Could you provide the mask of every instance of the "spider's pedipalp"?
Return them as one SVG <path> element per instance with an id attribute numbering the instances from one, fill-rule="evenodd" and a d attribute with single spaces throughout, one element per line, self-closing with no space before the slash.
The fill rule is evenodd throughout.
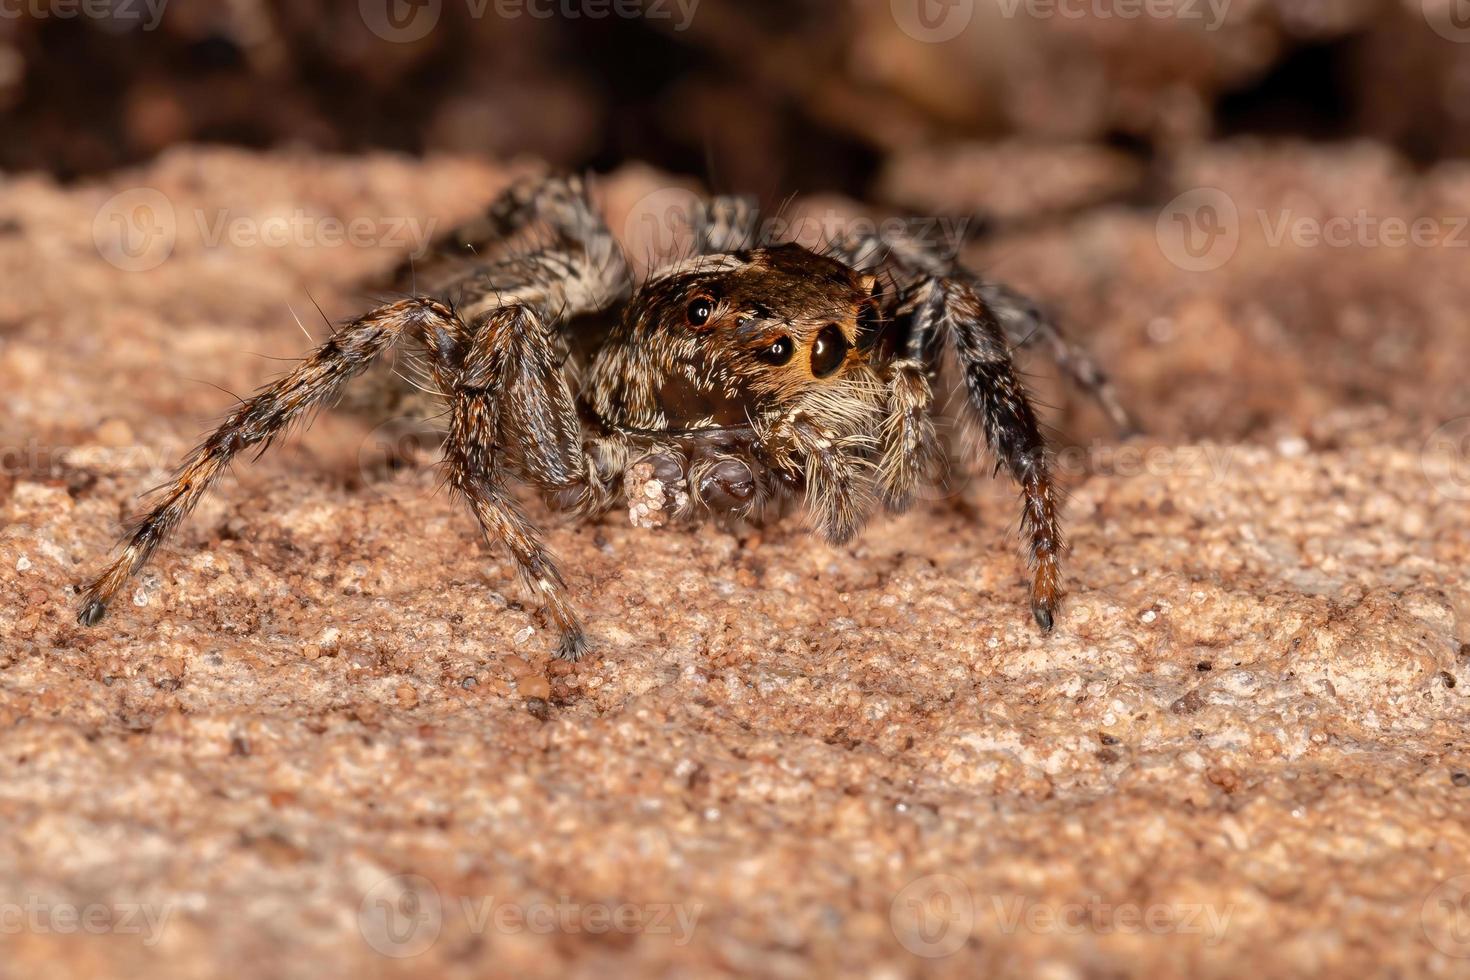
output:
<path id="1" fill-rule="evenodd" d="M 933 418 L 934 399 L 926 368 L 921 362 L 913 360 L 895 360 L 887 365 L 887 398 L 886 415 L 880 431 L 880 452 L 877 481 L 879 495 L 889 512 L 899 513 L 908 509 L 918 488 L 935 477 L 943 462 L 943 453 Z"/>
<path id="2" fill-rule="evenodd" d="M 831 387 L 815 389 L 785 412 L 760 436 L 764 453 L 778 473 L 784 474 L 788 482 L 800 486 L 810 524 L 832 544 L 846 544 L 860 532 L 872 509 L 876 441 L 873 434 L 878 430 L 884 410 L 882 386 L 871 372 L 864 368 L 852 371 L 832 383 Z"/>
<path id="3" fill-rule="evenodd" d="M 78 622 L 93 627 L 103 618 L 108 604 L 177 525 L 193 510 L 241 451 L 252 447 L 267 448 L 275 437 L 336 396 L 344 384 L 392 346 L 409 336 L 423 338 L 426 346 L 455 345 L 464 339 L 464 325 L 450 307 L 434 299 L 414 298 L 388 304 L 347 323 L 286 375 L 239 404 L 223 423 L 185 459 L 173 481 L 162 492 L 162 499 L 132 529 L 119 556 L 86 587 Z"/>

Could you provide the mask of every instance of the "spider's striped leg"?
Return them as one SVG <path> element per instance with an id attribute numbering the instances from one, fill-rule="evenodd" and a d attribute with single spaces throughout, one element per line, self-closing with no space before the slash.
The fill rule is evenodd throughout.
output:
<path id="1" fill-rule="evenodd" d="M 1088 352 L 1068 339 L 1054 320 L 1031 299 L 1005 286 L 981 281 L 975 276 L 970 284 L 1000 321 L 1008 342 L 1013 349 L 1030 347 L 1044 343 L 1062 372 L 1099 404 L 1123 438 L 1135 434 L 1139 431 L 1119 401 L 1111 381 Z"/>
<path id="2" fill-rule="evenodd" d="M 965 281 L 994 313 L 1002 328 L 1008 345 L 1014 350 L 1045 344 L 1063 374 L 1095 400 L 1123 437 L 1137 433 L 1137 427 L 1122 406 L 1108 377 L 1085 349 L 1069 340 L 1056 321 L 1031 299 L 1008 287 L 988 282 L 942 254 L 939 249 L 906 234 L 870 233 L 849 236 L 833 245 L 830 253 L 856 269 L 876 269 L 889 262 L 911 283 L 927 277 L 949 277 Z M 906 356 L 923 356 L 912 342 Z"/>
<path id="3" fill-rule="evenodd" d="M 1059 517 L 1059 496 L 1051 475 L 1048 451 L 1032 403 L 1011 362 L 1006 336 L 998 318 L 968 283 L 957 279 L 927 278 L 916 285 L 908 297 L 905 311 L 911 318 L 914 341 L 937 359 L 947 351 L 952 353 L 967 395 L 965 402 L 993 454 L 1021 487 L 1023 532 L 1028 536 L 1029 558 L 1034 574 L 1031 592 L 1032 611 L 1041 628 L 1051 630 L 1062 595 L 1060 556 L 1063 546 Z"/>
<path id="4" fill-rule="evenodd" d="M 491 204 L 485 217 L 500 236 L 510 236 L 537 222 L 544 223 L 564 240 L 580 243 L 606 231 L 602 217 L 592 206 L 584 178 L 575 174 L 554 174 L 524 178 L 511 184 Z"/>
<path id="5" fill-rule="evenodd" d="M 401 288 L 415 288 L 438 295 L 452 295 L 455 287 L 503 260 L 506 243 L 527 229 L 538 225 L 550 232 L 552 243 L 546 251 L 575 253 L 590 270 L 596 270 L 593 278 L 610 284 L 610 292 L 625 297 L 631 288 L 631 275 L 620 247 L 590 199 L 584 179 L 573 174 L 522 178 L 505 189 L 482 214 L 458 226 L 435 241 L 429 255 L 403 262 L 390 279 Z"/>
<path id="6" fill-rule="evenodd" d="M 537 528 L 524 515 L 507 489 L 506 480 L 514 472 L 563 505 L 587 512 L 607 509 L 613 492 L 583 448 L 583 434 L 572 396 L 559 364 L 552 334 L 541 316 L 532 307 L 509 306 L 488 313 L 477 320 L 473 341 L 459 359 L 435 364 L 436 380 L 450 403 L 450 422 L 443 452 L 450 488 L 467 502 L 488 539 L 501 539 L 506 543 L 526 584 L 543 599 L 560 635 L 558 657 L 575 661 L 587 650 L 584 629 L 567 596 L 567 587 Z"/>
<path id="7" fill-rule="evenodd" d="M 721 195 L 701 200 L 694 216 L 695 255 L 706 255 L 741 251 L 764 243 L 758 241 L 760 216 L 758 204 L 753 197 Z"/>
<path id="8" fill-rule="evenodd" d="M 449 307 L 431 299 L 417 298 L 391 303 L 345 324 L 287 374 L 241 403 L 185 461 L 155 507 L 137 522 L 125 540 L 122 553 L 86 588 L 78 621 L 89 627 L 103 619 L 108 604 L 225 472 L 242 451 L 256 446 L 262 453 L 277 435 L 332 400 L 350 378 L 364 370 L 374 359 L 404 338 L 421 339 L 430 347 L 452 342 L 464 333 L 464 325 Z"/>

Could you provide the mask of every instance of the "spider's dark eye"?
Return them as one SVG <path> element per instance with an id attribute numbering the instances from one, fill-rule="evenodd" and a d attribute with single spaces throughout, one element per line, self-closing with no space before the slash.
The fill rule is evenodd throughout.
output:
<path id="1" fill-rule="evenodd" d="M 819 378 L 825 377 L 836 371 L 844 361 L 850 348 L 848 340 L 839 327 L 834 324 L 829 324 L 818 335 L 811 349 L 811 368 L 813 375 Z"/>
<path id="2" fill-rule="evenodd" d="M 709 319 L 713 312 L 713 302 L 707 297 L 698 297 L 691 302 L 687 309 L 687 319 L 692 326 L 699 327 L 704 325 Z"/>
<path id="3" fill-rule="evenodd" d="M 794 352 L 794 344 L 789 336 L 782 335 L 756 354 L 757 358 L 765 363 L 775 366 L 784 365 L 790 361 Z"/>

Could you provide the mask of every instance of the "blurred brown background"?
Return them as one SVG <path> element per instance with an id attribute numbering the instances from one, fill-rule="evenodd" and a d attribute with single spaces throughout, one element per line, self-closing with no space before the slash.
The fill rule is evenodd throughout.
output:
<path id="1" fill-rule="evenodd" d="M 1147 161 L 1205 139 L 1245 134 L 1297 134 L 1315 140 L 1376 137 L 1421 163 L 1470 150 L 1470 43 L 1470 13 L 1461 0 L 632 0 L 187 0 L 5 0 L 0 25 L 0 166 L 73 178 L 148 159 L 170 144 L 188 141 L 355 152 L 373 148 L 535 156 L 564 166 L 608 170 L 631 158 L 769 196 L 829 189 L 864 197 L 892 155 L 955 137 L 1012 137 L 1104 144 Z"/>

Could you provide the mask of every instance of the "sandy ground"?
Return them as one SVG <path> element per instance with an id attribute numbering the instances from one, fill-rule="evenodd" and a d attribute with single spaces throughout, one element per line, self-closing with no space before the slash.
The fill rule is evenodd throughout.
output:
<path id="1" fill-rule="evenodd" d="M 1027 615 L 1009 487 L 977 479 L 834 550 L 787 522 L 755 534 L 638 532 L 616 515 L 590 527 L 556 523 L 550 537 L 590 623 L 597 654 L 576 666 L 552 662 L 545 620 L 426 468 L 387 471 L 375 422 L 338 413 L 251 466 L 197 513 L 100 629 L 75 626 L 72 591 L 111 546 L 121 518 L 227 404 L 306 346 L 291 310 L 313 331 L 363 306 L 359 282 L 394 265 L 411 219 L 447 223 L 471 214 L 502 185 L 507 171 L 471 162 L 173 151 L 147 169 L 66 190 L 38 177 L 0 184 L 0 445 L 0 773 L 0 976 L 385 975 L 916 974 L 1025 976 L 1466 975 L 1470 956 L 1470 750 L 1464 738 L 1470 680 L 1470 466 L 1466 459 L 1466 234 L 1444 221 L 1437 242 L 1394 246 L 1354 232 L 1346 247 L 1275 235 L 1281 219 L 1470 215 L 1470 173 L 1443 168 L 1414 176 L 1385 152 L 1366 147 L 1215 148 L 1175 163 L 1155 206 L 1099 205 L 1033 222 L 969 249 L 972 262 L 1051 301 L 1111 368 L 1151 434 L 1126 446 L 1038 360 L 1028 365 L 1051 405 L 1070 491 L 1070 600 L 1053 636 L 1040 636 Z M 635 170 L 603 186 L 618 228 L 659 179 Z M 1180 253 L 1172 219 L 1233 210 L 1233 224 Z M 330 218 L 380 218 L 354 244 L 336 245 Z M 990 188 L 955 189 L 967 207 L 984 208 Z"/>

